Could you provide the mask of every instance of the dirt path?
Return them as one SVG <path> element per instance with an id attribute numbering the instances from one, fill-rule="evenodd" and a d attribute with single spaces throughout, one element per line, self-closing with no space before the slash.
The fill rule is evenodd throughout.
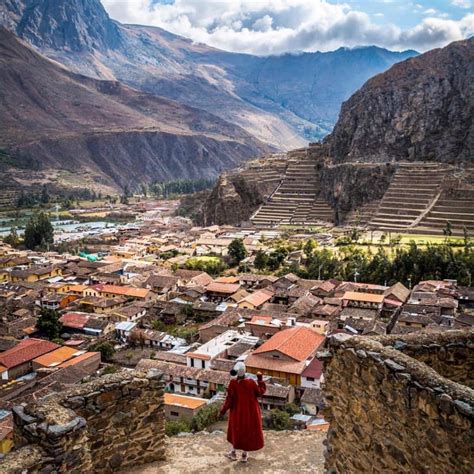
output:
<path id="1" fill-rule="evenodd" d="M 231 473 L 238 472 L 247 473 L 272 474 L 307 473 L 320 474 L 324 473 L 323 444 L 325 433 L 305 432 L 265 432 L 266 445 L 264 449 L 255 453 L 251 453 L 248 464 L 230 461 L 223 455 L 229 447 L 223 433 L 201 434 L 169 438 L 167 445 L 167 461 L 151 464 L 127 471 L 122 474 L 166 474 Z"/>

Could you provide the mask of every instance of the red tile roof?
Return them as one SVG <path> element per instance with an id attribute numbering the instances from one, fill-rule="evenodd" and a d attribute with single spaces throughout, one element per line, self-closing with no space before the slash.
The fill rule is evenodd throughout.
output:
<path id="1" fill-rule="evenodd" d="M 39 339 L 31 338 L 22 340 L 18 345 L 4 352 L 0 356 L 0 364 L 7 368 L 11 368 L 22 364 L 22 363 L 30 361 L 42 355 L 52 351 L 60 347 L 60 346 L 49 341 Z"/>
<path id="2" fill-rule="evenodd" d="M 322 374 L 322 362 L 315 357 L 306 368 L 303 372 L 301 376 L 307 377 L 311 377 L 315 379 L 320 379 L 320 378 Z"/>
<path id="3" fill-rule="evenodd" d="M 273 294 L 273 293 L 268 291 L 262 290 L 261 290 L 250 294 L 242 299 L 242 300 L 238 302 L 241 303 L 245 302 L 250 304 L 254 306 L 255 307 L 259 307 L 272 298 Z"/>
<path id="4" fill-rule="evenodd" d="M 69 328 L 78 329 L 83 329 L 87 323 L 90 317 L 90 314 L 80 313 L 67 313 L 60 317 L 60 322 L 65 326 Z"/>
<path id="5" fill-rule="evenodd" d="M 322 335 L 318 334 L 312 330 L 305 327 L 297 327 L 280 331 L 273 336 L 261 346 L 252 353 L 255 354 L 261 354 L 272 351 L 278 351 L 298 361 L 302 361 L 310 357 L 324 340 L 326 338 Z"/>
<path id="6" fill-rule="evenodd" d="M 239 284 L 229 284 L 225 283 L 211 282 L 207 287 L 207 292 L 220 293 L 227 294 L 231 295 L 239 290 L 240 286 Z"/>

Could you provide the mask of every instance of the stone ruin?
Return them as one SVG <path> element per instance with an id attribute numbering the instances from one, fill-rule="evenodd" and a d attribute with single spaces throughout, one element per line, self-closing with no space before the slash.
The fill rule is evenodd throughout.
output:
<path id="1" fill-rule="evenodd" d="M 325 417 L 330 423 L 326 445 L 325 462 L 327 473 L 344 472 L 451 473 L 474 473 L 474 330 L 400 336 L 353 337 L 340 334 L 329 338 L 326 349 L 318 355 L 324 363 L 324 389 L 326 404 Z"/>
<path id="2" fill-rule="evenodd" d="M 165 453 L 164 440 L 165 436 L 163 394 L 163 385 L 160 374 L 153 370 L 146 373 L 136 371 L 109 375 L 88 383 L 76 386 L 63 393 L 55 393 L 27 406 L 18 406 L 13 409 L 15 450 L 0 461 L 0 473 L 47 473 L 64 472 L 81 474 L 94 472 L 109 473 L 132 466 L 163 460 Z"/>

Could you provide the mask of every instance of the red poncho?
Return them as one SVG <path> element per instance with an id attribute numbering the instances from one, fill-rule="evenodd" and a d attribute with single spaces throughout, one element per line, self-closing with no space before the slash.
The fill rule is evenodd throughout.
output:
<path id="1" fill-rule="evenodd" d="M 227 440 L 233 445 L 234 449 L 238 449 L 246 451 L 254 451 L 262 449 L 264 445 L 261 411 L 257 397 L 262 396 L 266 390 L 266 385 L 262 380 L 257 383 L 253 380 L 244 378 L 245 379 L 232 379 L 228 387 L 227 397 L 221 411 L 222 415 L 230 409 L 228 425 Z"/>

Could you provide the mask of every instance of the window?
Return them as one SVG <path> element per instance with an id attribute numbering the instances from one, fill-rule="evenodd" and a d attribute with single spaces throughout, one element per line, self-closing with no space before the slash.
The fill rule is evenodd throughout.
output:
<path id="1" fill-rule="evenodd" d="M 202 368 L 205 368 L 205 362 L 206 361 L 202 360 L 201 361 Z"/>
<path id="2" fill-rule="evenodd" d="M 191 362 L 191 367 L 194 367 L 194 359 L 191 358 L 190 361 L 191 361 L 190 364 Z"/>
<path id="3" fill-rule="evenodd" d="M 315 380 L 314 377 L 306 377 L 307 379 L 307 381 L 313 382 Z"/>
<path id="4" fill-rule="evenodd" d="M 172 411 L 170 412 L 171 416 L 178 417 L 179 417 L 179 413 L 174 411 Z"/>
<path id="5" fill-rule="evenodd" d="M 273 354 L 272 357 L 275 358 L 279 359 L 281 357 L 277 354 Z"/>

